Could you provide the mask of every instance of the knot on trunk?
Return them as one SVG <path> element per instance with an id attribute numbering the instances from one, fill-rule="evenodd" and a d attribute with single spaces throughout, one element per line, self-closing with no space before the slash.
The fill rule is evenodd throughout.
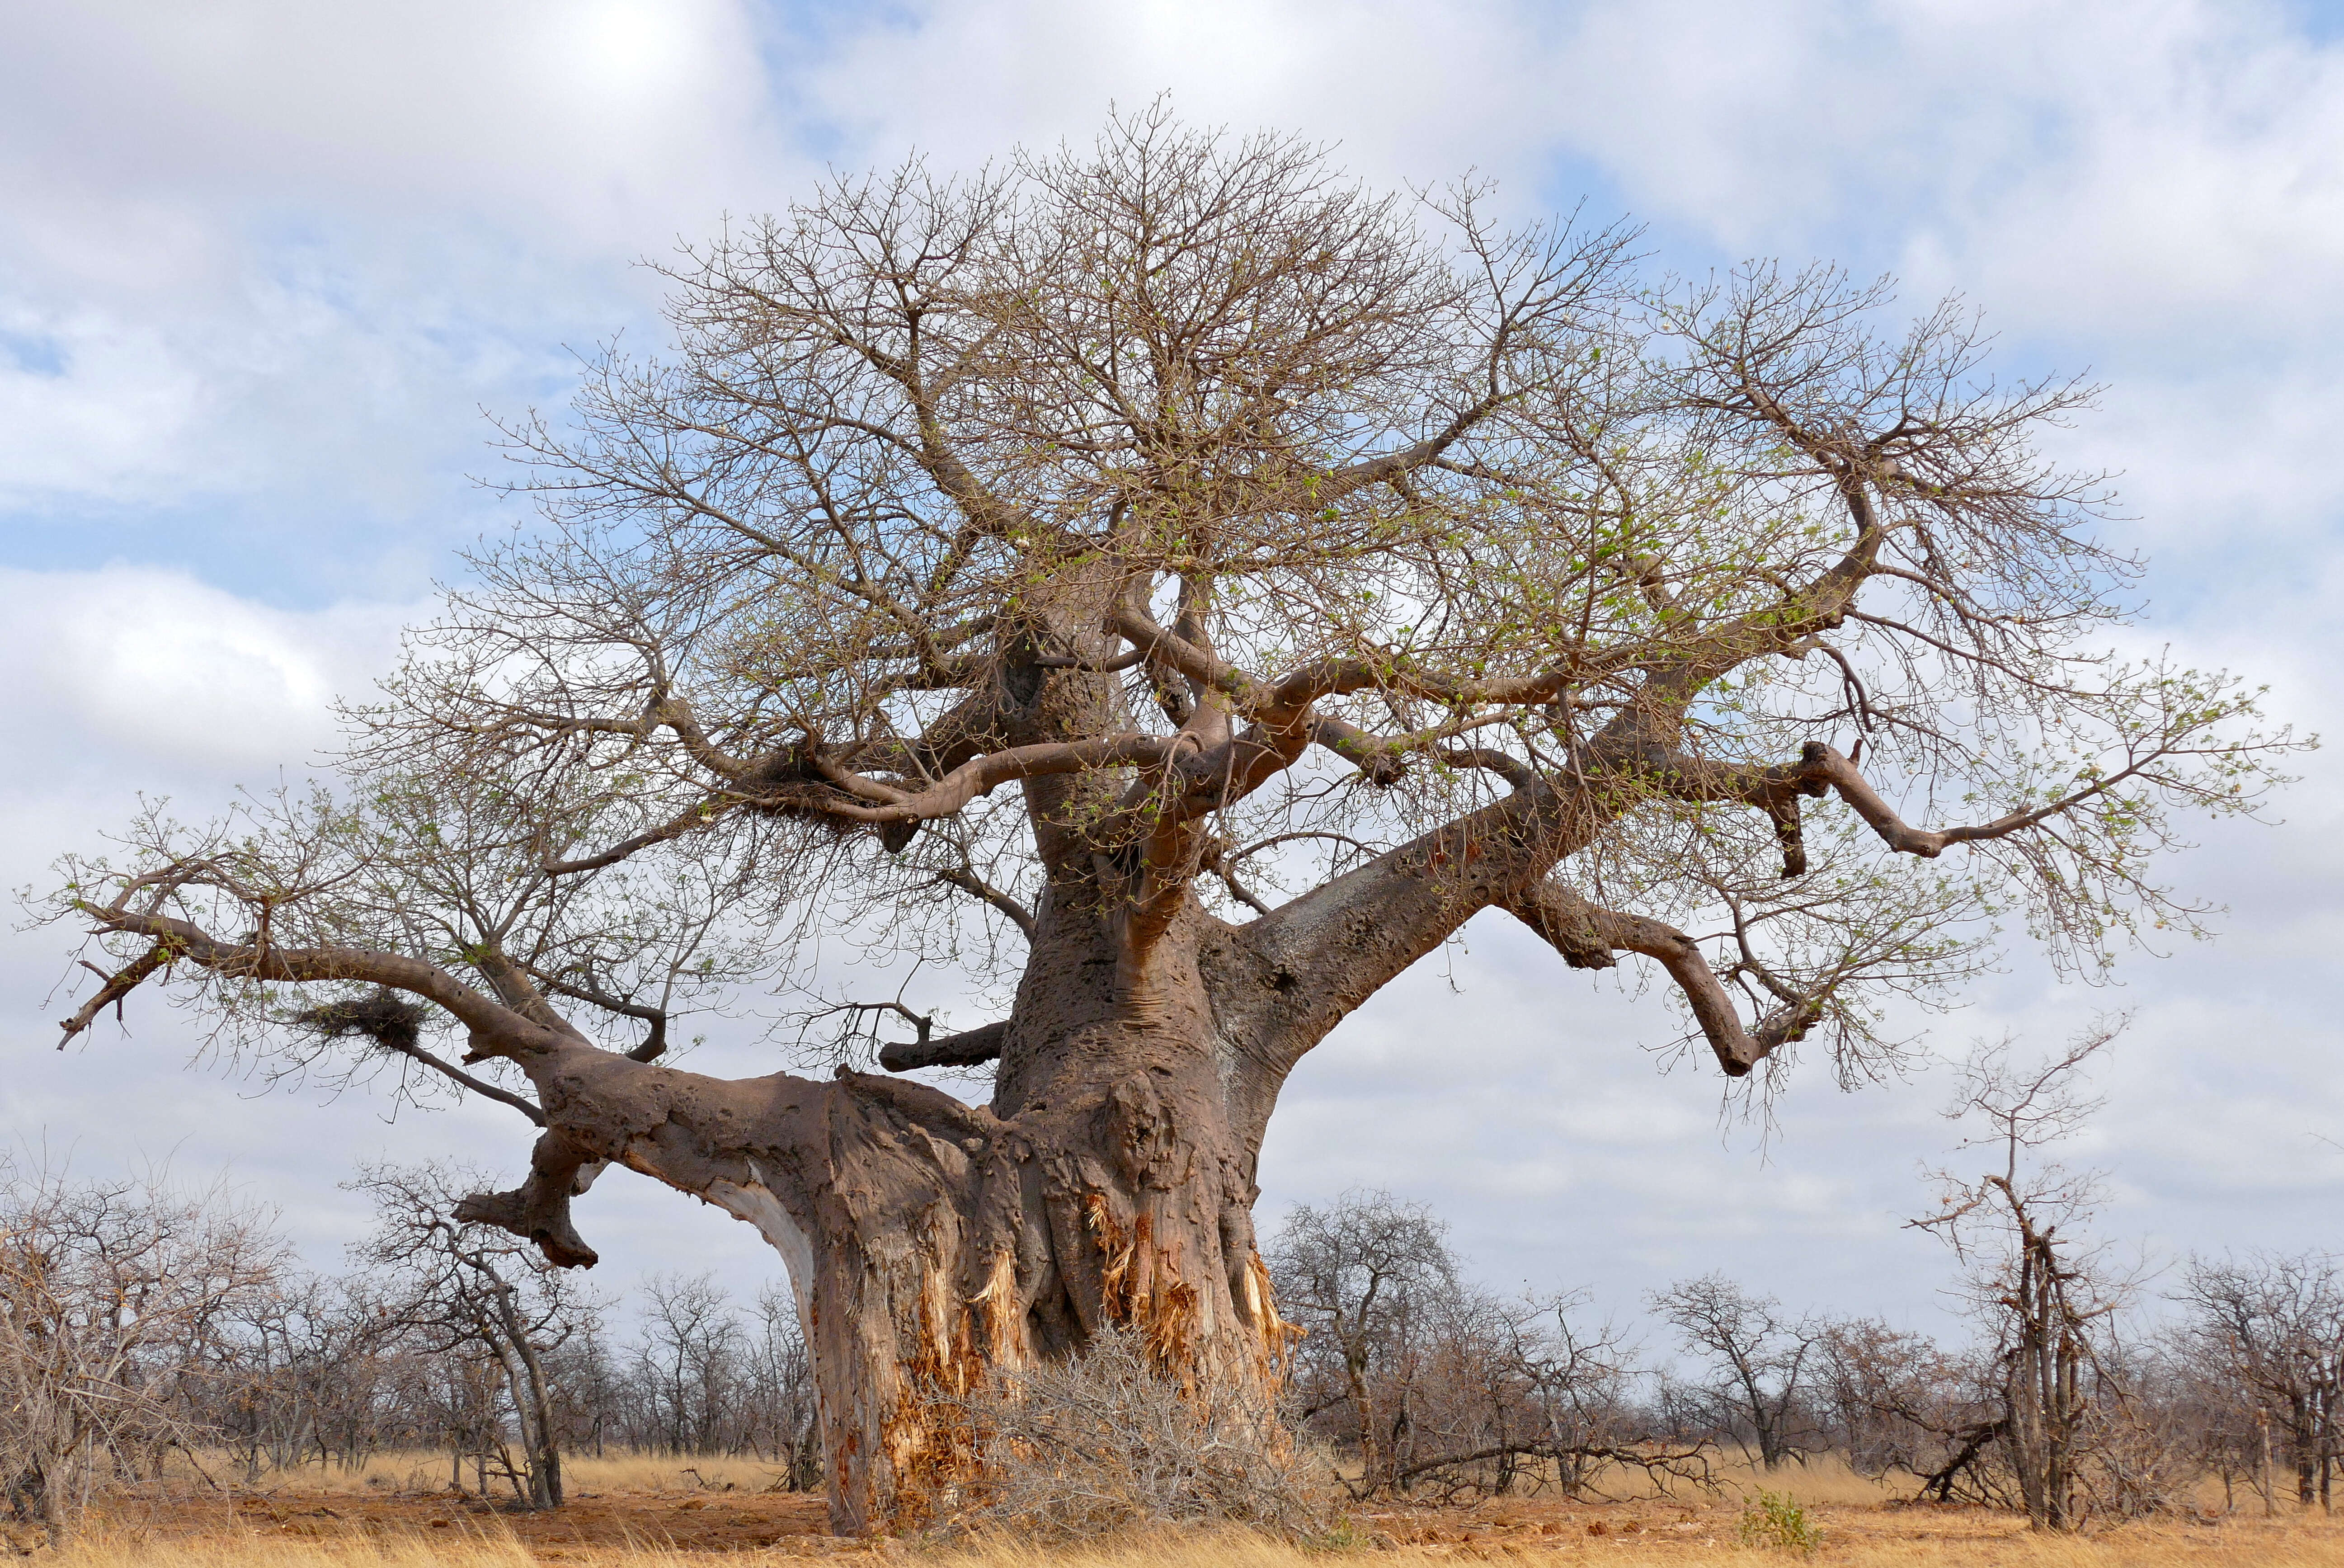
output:
<path id="1" fill-rule="evenodd" d="M 1186 1176 L 1185 1162 L 1173 1118 L 1148 1076 L 1137 1073 L 1116 1083 L 1108 1093 L 1103 1110 L 1106 1145 L 1117 1169 L 1133 1186 L 1170 1189 Z"/>
<path id="2" fill-rule="evenodd" d="M 1581 902 L 1574 896 L 1561 906 L 1543 901 L 1522 906 L 1530 911 L 1522 917 L 1540 935 L 1556 947 L 1569 967 L 1575 969 L 1607 969 L 1618 966 L 1617 953 Z"/>

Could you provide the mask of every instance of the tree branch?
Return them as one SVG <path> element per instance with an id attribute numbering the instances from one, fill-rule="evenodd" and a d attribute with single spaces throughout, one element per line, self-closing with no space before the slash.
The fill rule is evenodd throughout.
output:
<path id="1" fill-rule="evenodd" d="M 1952 845 L 1997 840 L 2066 813 L 2145 773 L 2150 763 L 2166 754 L 2162 747 L 2080 790 L 2041 805 L 2007 814 L 1988 823 L 1935 830 L 1917 829 L 1905 823 L 1845 756 L 1823 743 L 1809 742 L 1803 748 L 1796 774 L 1802 780 L 1834 789 L 1891 849 L 1933 859 Z"/>
<path id="2" fill-rule="evenodd" d="M 86 1030 L 109 1003 L 117 1008 L 117 1023 L 121 1022 L 121 1003 L 129 993 L 169 961 L 173 952 L 168 942 L 158 942 L 147 952 L 110 976 L 86 962 L 85 966 L 100 974 L 104 982 L 99 991 L 71 1017 L 61 1021 L 63 1033 L 56 1048 L 62 1051 L 74 1037 Z"/>
<path id="3" fill-rule="evenodd" d="M 932 1039 L 929 1019 L 918 1019 L 919 1037 L 916 1041 L 892 1043 L 882 1048 L 878 1063 L 889 1072 L 902 1073 L 934 1067 L 975 1066 L 999 1058 L 1009 1025 L 1006 1019 L 967 1031 Z"/>
<path id="4" fill-rule="evenodd" d="M 1597 906 L 1550 877 L 1505 904 L 1505 907 L 1558 949 L 1573 967 L 1609 967 L 1615 962 L 1612 950 L 1622 947 L 1657 959 L 1680 987 L 1723 1071 L 1733 1077 L 1744 1076 L 1781 1045 L 1802 1038 L 1820 1016 L 1823 996 L 1813 996 L 1788 1002 L 1767 1015 L 1753 1030 L 1745 1030 L 1732 1001 L 1699 948 L 1687 935 L 1657 920 Z"/>
<path id="5" fill-rule="evenodd" d="M 1036 939 L 1036 926 L 1034 914 L 1011 895 L 985 881 L 969 868 L 945 870 L 935 873 L 935 881 L 970 894 L 998 911 L 1019 929 L 1030 945 Z"/>
<path id="6" fill-rule="evenodd" d="M 1421 668 L 1403 655 L 1378 658 L 1351 657 L 1315 660 L 1269 682 L 1256 676 L 1165 629 L 1128 595 L 1114 612 L 1113 629 L 1150 656 L 1192 681 L 1229 696 L 1238 712 L 1271 729 L 1281 730 L 1301 723 L 1329 723 L 1308 713 L 1317 700 L 1367 691 L 1387 691 L 1454 707 L 1486 705 L 1532 706 L 1554 701 L 1574 686 L 1634 668 L 1650 653 L 1632 647 L 1601 651 L 1570 666 L 1523 677 L 1467 678 Z M 1329 732 L 1332 742 L 1357 737 L 1360 732 L 1348 733 Z"/>
<path id="7" fill-rule="evenodd" d="M 715 798 L 597 855 L 576 860 L 549 863 L 544 868 L 550 875 L 599 869 L 712 822 L 722 813 L 739 809 L 799 814 L 884 826 L 915 827 L 918 823 L 952 816 L 1001 784 L 1038 777 L 1123 766 L 1145 766 L 1164 762 L 1177 743 L 1145 734 L 1128 733 L 1094 739 L 1011 747 L 972 758 L 921 790 L 908 790 L 847 771 L 824 756 L 811 766 L 814 778 L 781 780 L 782 786 L 771 792 Z"/>
<path id="8" fill-rule="evenodd" d="M 630 837 L 595 855 L 576 859 L 544 863 L 542 869 L 548 875 L 563 875 L 601 869 L 628 858 L 642 850 L 669 841 L 712 823 L 720 815 L 750 803 L 743 800 L 712 800 L 688 809 L 660 826 Z"/>
<path id="9" fill-rule="evenodd" d="M 520 1187 L 507 1191 L 470 1195 L 456 1205 L 452 1217 L 460 1222 L 490 1224 L 536 1243 L 549 1261 L 560 1267 L 591 1268 L 600 1257 L 575 1230 L 570 1213 L 570 1199 L 585 1192 L 603 1165 L 594 1155 L 555 1130 L 541 1135 L 532 1150 L 530 1174 Z"/>
<path id="10" fill-rule="evenodd" d="M 190 922 L 116 906 L 82 905 L 83 911 L 103 929 L 148 936 L 170 950 L 170 961 L 182 957 L 215 973 L 251 980 L 298 984 L 342 980 L 369 982 L 426 998 L 455 1016 L 470 1031 L 472 1056 L 498 1055 L 524 1059 L 586 1043 L 571 1029 L 534 1020 L 471 987 L 433 964 L 404 956 L 353 947 L 288 948 L 222 943 Z M 87 1026 L 87 1017 L 67 1021 L 66 1039 Z"/>
<path id="11" fill-rule="evenodd" d="M 295 1022 L 328 1038 L 362 1034 L 382 1048 L 407 1057 L 482 1097 L 516 1108 L 541 1128 L 548 1122 L 541 1108 L 524 1097 L 471 1075 L 420 1046 L 420 1029 L 424 1016 L 421 1007 L 403 1001 L 388 989 L 380 989 L 374 996 L 358 1001 L 331 1004 L 298 1014 Z"/>
<path id="12" fill-rule="evenodd" d="M 664 1009 L 612 996 L 590 984 L 573 983 L 530 967 L 528 972 L 549 991 L 602 1008 L 615 1014 L 645 1022 L 649 1026 L 644 1038 L 624 1054 L 631 1059 L 643 1062 L 654 1061 L 665 1053 L 669 1015 Z"/>

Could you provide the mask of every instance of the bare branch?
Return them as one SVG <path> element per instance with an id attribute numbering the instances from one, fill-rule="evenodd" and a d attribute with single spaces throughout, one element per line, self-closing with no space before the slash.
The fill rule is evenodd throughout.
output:
<path id="1" fill-rule="evenodd" d="M 1732 1001 L 1697 945 L 1683 933 L 1657 920 L 1593 905 L 1559 883 L 1548 879 L 1508 905 L 1509 911 L 1557 948 L 1573 967 L 1611 967 L 1614 950 L 1622 948 L 1657 959 L 1677 985 L 1723 1068 L 1729 1076 L 1743 1077 L 1779 1047 L 1802 1038 L 1820 1016 L 1828 992 L 1793 999 L 1770 1012 L 1753 1028 L 1745 1029 Z"/>
<path id="2" fill-rule="evenodd" d="M 63 1033 L 56 1048 L 62 1050 L 76 1036 L 86 1030 L 108 1004 L 116 1007 L 119 1023 L 121 1005 L 128 994 L 168 962 L 173 954 L 168 942 L 158 942 L 144 954 L 111 975 L 97 969 L 103 980 L 102 987 L 71 1017 L 61 1022 Z"/>
<path id="3" fill-rule="evenodd" d="M 1015 926 L 1030 944 L 1036 939 L 1036 923 L 1032 912 L 1008 893 L 985 881 L 969 868 L 941 870 L 935 875 L 937 882 L 968 893 L 999 912 Z"/>

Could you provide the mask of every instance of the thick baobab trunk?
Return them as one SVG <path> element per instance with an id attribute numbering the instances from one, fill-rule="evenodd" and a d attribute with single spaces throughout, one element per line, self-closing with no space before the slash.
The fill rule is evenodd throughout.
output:
<path id="1" fill-rule="evenodd" d="M 1192 908 L 1159 949 L 1151 993 L 1137 1007 L 1117 980 L 1109 922 L 1044 912 L 1034 960 L 1004 1036 L 993 1105 L 973 1108 L 917 1082 L 843 1070 L 829 1083 L 784 1075 L 739 1081 L 711 1079 L 580 1047 L 531 1065 L 551 1124 L 522 1189 L 470 1199 L 465 1213 L 534 1235 L 557 1261 L 591 1260 L 566 1219 L 566 1200 L 600 1160 L 617 1160 L 692 1193 L 755 1225 L 786 1260 L 815 1361 L 834 1524 L 854 1532 L 918 1512 L 968 1464 L 967 1435 L 948 1404 L 994 1369 L 1074 1353 L 1106 1323 L 1137 1330 L 1174 1374 L 1268 1379 L 1285 1342 L 1249 1218 L 1264 1096 L 1253 1058 L 1217 1028 L 1197 963 L 1223 927 Z"/>

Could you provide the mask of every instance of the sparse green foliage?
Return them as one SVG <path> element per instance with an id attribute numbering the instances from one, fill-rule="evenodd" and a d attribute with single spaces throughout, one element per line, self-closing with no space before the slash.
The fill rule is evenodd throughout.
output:
<path id="1" fill-rule="evenodd" d="M 1813 1554 L 1821 1542 L 1821 1535 L 1802 1505 L 1787 1493 L 1762 1490 L 1745 1504 L 1739 1522 L 1738 1533 L 1741 1544 L 1749 1548 L 1779 1551 L 1803 1556 Z"/>

